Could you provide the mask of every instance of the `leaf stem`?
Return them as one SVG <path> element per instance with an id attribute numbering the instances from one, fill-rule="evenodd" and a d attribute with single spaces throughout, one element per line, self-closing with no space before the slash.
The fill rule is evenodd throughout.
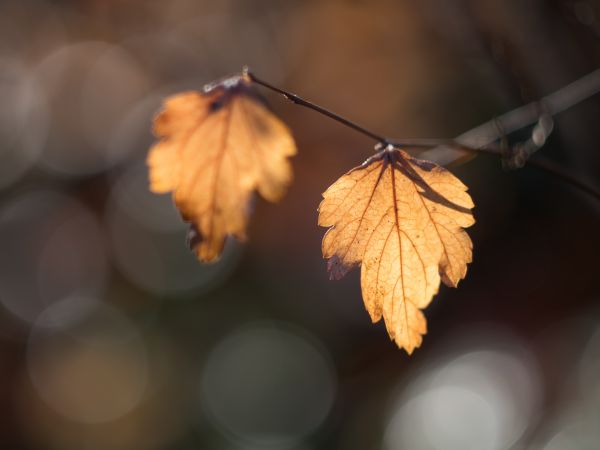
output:
<path id="1" fill-rule="evenodd" d="M 495 143 L 506 135 L 535 123 L 540 119 L 541 115 L 553 116 L 600 92 L 600 68 L 550 94 L 537 101 L 521 106 L 470 130 L 453 139 L 391 139 L 370 130 L 348 119 L 325 108 L 257 77 L 248 67 L 243 67 L 243 73 L 249 80 L 270 90 L 280 94 L 293 103 L 318 112 L 368 137 L 385 146 L 390 145 L 400 148 L 429 149 L 444 147 L 457 152 L 465 152 L 489 154 L 502 158 L 506 157 L 505 150 Z M 542 170 L 554 176 L 588 194 L 600 202 L 600 190 L 587 181 L 582 180 L 572 172 L 545 158 L 528 158 L 525 163 Z"/>

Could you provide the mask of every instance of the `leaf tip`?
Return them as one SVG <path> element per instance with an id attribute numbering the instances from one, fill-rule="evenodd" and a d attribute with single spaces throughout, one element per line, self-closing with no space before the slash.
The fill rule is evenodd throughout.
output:
<path id="1" fill-rule="evenodd" d="M 192 223 L 189 228 L 186 238 L 186 242 L 188 247 L 196 256 L 199 260 L 205 263 L 212 263 L 217 262 L 220 256 L 221 250 L 215 248 L 205 241 L 201 233 L 195 224 Z"/>
<path id="2" fill-rule="evenodd" d="M 350 268 L 342 262 L 340 258 L 336 254 L 327 260 L 327 268 L 330 276 L 330 280 L 338 280 L 342 278 L 346 275 Z"/>

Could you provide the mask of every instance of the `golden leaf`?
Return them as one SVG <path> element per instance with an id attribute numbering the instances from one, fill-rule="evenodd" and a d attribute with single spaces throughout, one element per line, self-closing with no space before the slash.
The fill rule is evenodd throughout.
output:
<path id="1" fill-rule="evenodd" d="M 453 288 L 466 275 L 467 265 L 472 260 L 472 242 L 464 229 L 475 223 L 470 209 L 474 206 L 464 184 L 447 170 L 430 162 L 413 158 L 403 151 L 389 147 L 376 154 L 363 164 L 344 175 L 325 191 L 319 210 L 319 225 L 329 227 L 322 241 L 323 257 L 327 259 L 331 279 L 340 279 L 354 266 L 361 265 L 361 286 L 364 302 L 373 322 L 377 322 L 383 316 L 390 338 L 410 354 L 419 346 L 426 331 L 426 320 L 421 310 L 427 306 L 439 289 L 440 279 Z"/>
<path id="2" fill-rule="evenodd" d="M 174 201 L 183 218 L 192 224 L 189 239 L 190 245 L 201 261 L 214 261 L 221 253 L 228 234 L 245 241 L 249 210 L 249 201 L 255 189 L 267 200 L 274 202 L 282 197 L 292 179 L 292 172 L 288 157 L 296 153 L 296 148 L 289 129 L 268 110 L 264 103 L 251 88 L 247 77 L 240 75 L 206 86 L 202 92 L 186 92 L 169 97 L 154 122 L 154 133 L 160 140 L 151 148 L 147 161 L 150 171 L 150 189 L 157 193 L 173 192 Z"/>

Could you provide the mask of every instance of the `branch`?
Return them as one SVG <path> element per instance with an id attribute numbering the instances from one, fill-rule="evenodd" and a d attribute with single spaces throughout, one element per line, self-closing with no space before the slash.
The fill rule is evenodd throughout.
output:
<path id="1" fill-rule="evenodd" d="M 378 143 L 385 145 L 391 144 L 397 147 L 420 148 L 430 148 L 443 145 L 458 145 L 454 140 L 442 139 L 411 139 L 413 140 L 391 141 L 385 137 L 365 128 L 346 118 L 314 103 L 306 100 L 295 94 L 275 86 L 259 78 L 250 71 L 248 67 L 244 67 L 243 74 L 248 77 L 251 81 L 268 89 L 280 94 L 293 103 L 316 111 L 374 140 Z"/>
<path id="2" fill-rule="evenodd" d="M 460 135 L 453 140 L 456 145 L 439 144 L 441 148 L 446 146 L 445 150 L 449 150 L 440 163 L 444 165 L 451 163 L 462 156 L 461 150 L 478 152 L 480 148 L 485 148 L 506 135 L 535 123 L 539 120 L 541 115 L 553 116 L 600 92 L 600 68 L 546 96 L 541 99 L 515 109 L 480 125 Z M 440 153 L 436 148 L 432 152 Z M 428 151 L 423 156 L 427 158 Z M 488 150 L 482 153 L 490 153 Z"/>
<path id="3" fill-rule="evenodd" d="M 508 112 L 497 118 L 476 127 L 460 135 L 456 140 L 461 143 L 466 143 L 470 146 L 478 147 L 486 145 L 502 137 L 498 132 L 498 124 L 504 133 L 509 134 L 534 123 L 540 118 L 540 113 L 552 116 L 564 111 L 586 99 L 600 92 L 600 68 L 544 97 L 538 101 L 533 102 Z"/>
<path id="4" fill-rule="evenodd" d="M 415 139 L 393 140 L 372 131 L 348 119 L 307 100 L 295 94 L 275 86 L 257 77 L 245 66 L 242 74 L 255 83 L 282 95 L 293 103 L 316 111 L 368 137 L 385 146 L 390 145 L 400 148 L 427 149 L 421 156 L 438 160 L 441 165 L 448 165 L 465 159 L 465 154 L 481 153 L 494 155 L 504 159 L 507 155 L 505 149 L 496 142 L 513 132 L 531 125 L 537 122 L 542 123 L 542 119 L 551 117 L 600 92 L 600 68 L 593 72 L 541 99 L 510 111 L 494 119 L 484 123 L 468 131 L 453 139 Z M 600 201 L 600 190 L 558 165 L 546 159 L 529 159 L 530 154 L 526 154 L 521 164 L 529 164 L 563 180 Z M 541 144 L 535 143 L 536 149 L 542 146 L 550 130 L 542 130 Z M 446 156 L 440 162 L 440 152 Z"/>
<path id="5" fill-rule="evenodd" d="M 316 111 L 357 131 L 373 139 L 378 142 L 387 142 L 386 138 L 371 131 L 339 115 L 311 102 L 303 99 L 297 95 L 274 86 L 269 83 L 258 78 L 246 67 L 244 67 L 243 72 L 253 82 L 267 88 L 284 96 L 288 100 L 295 104 L 303 106 Z"/>

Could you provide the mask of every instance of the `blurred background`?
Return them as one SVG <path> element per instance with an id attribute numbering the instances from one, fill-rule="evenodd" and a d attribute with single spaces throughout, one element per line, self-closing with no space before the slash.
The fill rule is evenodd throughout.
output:
<path id="1" fill-rule="evenodd" d="M 600 448 L 600 208 L 598 202 L 534 168 L 505 172 L 497 158 L 483 155 L 453 170 L 471 189 L 477 223 L 468 230 L 474 241 L 474 260 L 458 290 L 443 287 L 426 312 L 429 333 L 411 358 L 389 341 L 382 323 L 372 325 L 362 303 L 357 269 L 338 282 L 329 281 L 319 247 L 323 232 L 316 224 L 320 194 L 342 174 L 372 154 L 372 141 L 332 121 L 264 91 L 275 112 L 292 128 L 300 152 L 293 160 L 296 180 L 282 204 L 274 205 L 256 199 L 247 245 L 229 242 L 220 263 L 201 266 L 185 247 L 185 229 L 168 197 L 149 194 L 144 158 L 151 143 L 151 120 L 166 95 L 201 86 L 248 64 L 259 77 L 297 93 L 385 135 L 399 138 L 455 136 L 493 117 L 553 91 L 600 66 L 600 2 L 572 0 L 271 1 L 137 0 L 2 0 L 0 8 L 0 448 L 13 450 L 364 449 L 408 450 L 593 449 Z M 591 181 L 600 181 L 600 97 L 592 98 L 557 116 L 554 131 L 541 153 Z M 527 138 L 530 128 L 515 137 Z"/>

